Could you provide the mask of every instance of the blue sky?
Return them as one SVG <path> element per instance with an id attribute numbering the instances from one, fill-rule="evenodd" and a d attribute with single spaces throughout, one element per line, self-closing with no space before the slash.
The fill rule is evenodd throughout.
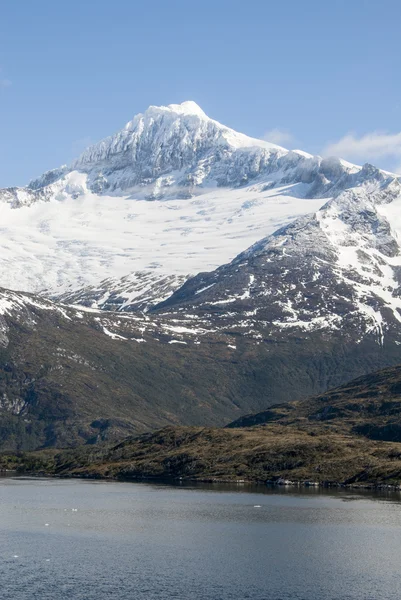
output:
<path id="1" fill-rule="evenodd" d="M 337 152 L 356 162 L 368 160 L 385 168 L 401 170 L 401 2 L 391 0 L 361 0 L 326 2 L 311 0 L 283 0 L 279 2 L 267 0 L 161 0 L 146 1 L 134 0 L 34 0 L 2 0 L 0 10 L 0 186 L 22 185 L 46 170 L 69 162 L 88 144 L 114 132 L 147 106 L 194 100 L 212 117 L 251 136 L 262 137 L 268 132 L 271 140 L 293 148 L 297 147 L 315 153 Z"/>

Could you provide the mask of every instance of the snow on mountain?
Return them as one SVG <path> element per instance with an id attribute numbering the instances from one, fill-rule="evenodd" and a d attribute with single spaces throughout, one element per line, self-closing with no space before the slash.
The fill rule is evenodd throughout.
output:
<path id="1" fill-rule="evenodd" d="M 1 236 L 0 241 L 0 284 L 6 288 L 36 292 L 46 290 L 50 294 L 68 293 L 87 286 L 98 286 L 104 280 L 113 277 L 115 281 L 132 273 L 144 272 L 137 280 L 138 285 L 143 280 L 146 289 L 151 276 L 157 281 L 172 276 L 177 278 L 177 286 L 182 282 L 182 277 L 212 269 L 233 258 L 238 252 L 301 214 L 316 210 L 324 200 L 299 198 L 297 193 L 303 186 L 291 185 L 265 190 L 263 184 L 239 189 L 217 189 L 191 199 L 148 202 L 125 196 L 113 197 L 86 191 L 77 196 L 63 190 L 63 199 L 57 196 L 49 202 L 38 202 L 15 209 L 5 203 L 0 203 Z M 76 186 L 83 175 L 74 173 Z M 122 280 L 121 293 L 126 284 Z M 118 291 L 118 284 L 111 291 Z"/>
<path id="2" fill-rule="evenodd" d="M 51 171 L 29 184 L 28 189 L 38 191 L 58 180 L 66 173 L 76 171 L 87 174 L 87 189 L 96 193 L 133 193 L 143 198 L 152 199 L 164 197 L 190 197 L 198 186 L 235 185 L 246 182 L 275 161 L 289 153 L 285 149 L 261 140 L 254 139 L 230 129 L 211 119 L 193 102 L 185 102 L 180 105 L 173 104 L 166 107 L 151 106 L 142 114 L 138 114 L 119 132 L 90 147 L 69 167 Z"/>
<path id="3" fill-rule="evenodd" d="M 121 278 L 108 278 L 95 285 L 86 287 L 59 295 L 59 299 L 68 304 L 95 307 L 108 311 L 141 311 L 146 312 L 150 306 L 154 306 L 166 299 L 188 279 L 189 275 L 166 275 L 152 271 L 137 271 Z"/>
<path id="4" fill-rule="evenodd" d="M 63 300 L 108 308 L 144 310 L 165 299 L 191 275 L 212 270 L 234 258 L 240 251 L 305 214 L 313 213 L 329 200 L 354 189 L 357 195 L 371 177 L 368 171 L 339 159 L 324 159 L 299 151 L 291 151 L 238 133 L 211 119 L 193 101 L 166 107 L 150 107 L 127 124 L 121 131 L 89 148 L 72 164 L 46 173 L 26 187 L 0 190 L 0 285 L 11 289 L 45 293 Z"/>
<path id="5" fill-rule="evenodd" d="M 56 304 L 45 298 L 30 295 L 0 288 L 0 349 L 8 347 L 9 341 L 8 335 L 9 327 L 7 321 L 7 317 L 11 315 L 16 316 L 17 320 L 24 323 L 25 329 L 29 328 L 33 329 L 36 325 L 35 314 L 36 311 L 47 311 L 60 316 L 71 321 L 71 317 L 68 314 L 67 308 Z"/>
<path id="6" fill-rule="evenodd" d="M 185 314 L 187 319 L 201 319 L 211 327 L 242 332 L 259 339 L 266 335 L 295 334 L 313 332 L 340 332 L 345 338 L 361 340 L 365 335 L 372 335 L 378 345 L 383 346 L 385 339 L 401 345 L 401 221 L 399 214 L 401 203 L 401 180 L 366 164 L 360 173 L 355 175 L 355 186 L 345 190 L 329 201 L 313 215 L 303 216 L 252 246 L 229 263 L 210 273 L 202 274 L 189 281 L 158 309 L 163 314 Z"/>
<path id="7" fill-rule="evenodd" d="M 118 133 L 87 149 L 72 167 L 88 173 L 90 189 L 97 192 L 121 190 L 138 192 L 138 186 L 150 198 L 182 196 L 192 195 L 197 185 L 233 185 L 245 183 L 273 157 L 277 158 L 287 153 L 283 148 L 238 133 L 209 118 L 194 102 L 185 102 L 180 105 L 171 105 L 167 107 L 151 107 L 143 114 L 139 114 Z M 239 168 L 233 168 L 236 162 Z"/>
<path id="8" fill-rule="evenodd" d="M 297 152 L 289 152 L 278 146 L 240 134 L 212 120 L 193 101 L 166 107 L 152 107 L 132 120 L 117 134 L 89 148 L 71 165 L 48 172 L 24 188 L 8 188 L 0 191 L 0 284 L 8 288 L 47 293 L 73 299 L 75 291 L 86 288 L 94 303 L 103 306 L 101 298 L 120 297 L 122 307 L 129 307 L 134 296 L 148 293 L 150 279 L 154 278 L 155 288 L 150 296 L 158 301 L 162 300 L 190 274 L 212 269 L 232 259 L 238 252 L 302 214 L 316 211 L 336 186 L 348 185 L 348 179 L 358 168 Z M 111 288 L 104 289 L 103 280 L 108 280 Z"/>

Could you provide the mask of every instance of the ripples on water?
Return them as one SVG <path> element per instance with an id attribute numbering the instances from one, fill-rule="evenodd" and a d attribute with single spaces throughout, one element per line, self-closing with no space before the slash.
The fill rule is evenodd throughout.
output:
<path id="1" fill-rule="evenodd" d="M 0 479 L 0 520 L 1 600 L 106 600 L 168 600 L 172 599 L 227 600 L 384 600 L 397 595 L 401 570 L 401 504 L 397 495 L 385 497 L 355 494 L 266 490 L 258 494 L 245 491 L 231 491 L 227 488 L 187 488 L 125 483 L 106 483 L 78 481 L 13 479 Z"/>

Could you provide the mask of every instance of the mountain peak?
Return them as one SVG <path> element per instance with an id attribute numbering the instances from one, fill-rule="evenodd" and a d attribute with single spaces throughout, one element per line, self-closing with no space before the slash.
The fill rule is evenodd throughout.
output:
<path id="1" fill-rule="evenodd" d="M 205 113 L 197 103 L 193 101 L 185 101 L 180 104 L 169 104 L 166 108 L 176 113 L 186 115 L 192 115 L 204 118 L 208 116 Z"/>
<path id="2" fill-rule="evenodd" d="M 142 113 L 137 114 L 122 130 L 90 147 L 71 165 L 71 169 L 87 173 L 89 188 L 97 193 L 133 190 L 138 189 L 150 199 L 176 193 L 177 187 L 185 197 L 192 195 L 195 186 L 233 186 L 240 185 L 268 170 L 271 163 L 289 152 L 279 146 L 244 135 L 208 117 L 195 101 L 186 101 L 180 104 L 171 104 L 167 106 L 150 106 Z"/>
<path id="3" fill-rule="evenodd" d="M 268 181 L 268 186 L 280 183 L 300 183 L 312 186 L 306 193 L 311 197 L 327 197 L 353 185 L 358 185 L 367 179 L 385 177 L 383 173 L 371 167 L 362 169 L 338 159 L 315 157 L 299 150 L 289 151 L 277 145 L 242 134 L 207 116 L 196 102 L 190 100 L 165 106 L 149 106 L 143 113 L 139 113 L 118 132 L 89 147 L 71 165 L 50 171 L 28 185 L 27 192 L 4 192 L 3 196 L 8 203 L 25 204 L 33 202 L 36 198 L 52 197 L 56 192 L 53 184 L 57 184 L 57 194 L 62 189 L 68 194 L 79 195 L 88 190 L 96 194 L 134 194 L 143 199 L 189 198 L 208 189 L 219 187 L 239 187 L 254 182 Z M 347 177 L 361 173 L 357 181 Z"/>
<path id="4" fill-rule="evenodd" d="M 202 120 L 213 121 L 205 113 L 198 104 L 193 101 L 186 101 L 179 104 L 170 104 L 166 106 L 162 105 L 161 106 L 151 105 L 146 109 L 144 113 L 140 113 L 134 116 L 132 120 L 128 122 L 125 128 L 127 130 L 131 130 L 135 129 L 140 121 L 144 119 L 154 119 L 160 118 L 160 116 L 168 115 L 172 119 L 183 117 L 196 117 Z"/>

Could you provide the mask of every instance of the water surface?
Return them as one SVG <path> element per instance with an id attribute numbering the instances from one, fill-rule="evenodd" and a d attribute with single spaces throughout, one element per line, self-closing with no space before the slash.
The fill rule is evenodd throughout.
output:
<path id="1" fill-rule="evenodd" d="M 143 600 L 197 599 L 202 600 L 384 600 L 394 596 L 399 586 L 401 570 L 401 504 L 397 493 L 386 496 L 339 492 L 269 490 L 259 487 L 256 494 L 246 488 L 184 487 L 144 484 L 13 478 L 0 479 L 0 548 L 2 600 L 76 600 Z"/>

